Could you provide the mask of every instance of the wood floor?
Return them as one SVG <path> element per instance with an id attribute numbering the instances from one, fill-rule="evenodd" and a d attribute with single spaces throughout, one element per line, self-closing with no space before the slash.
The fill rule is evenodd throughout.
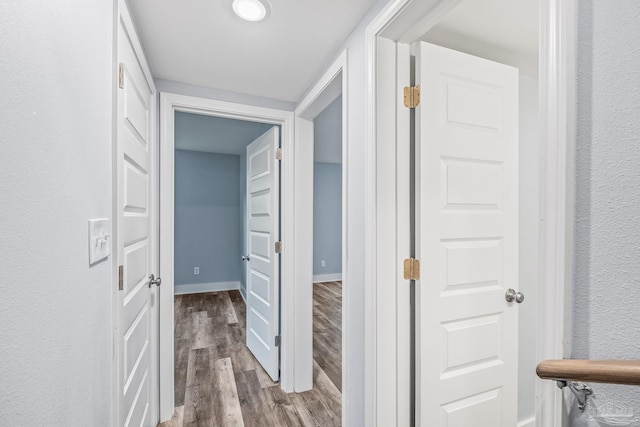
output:
<path id="1" fill-rule="evenodd" d="M 245 345 L 246 309 L 240 293 L 236 291 L 183 295 L 175 297 L 175 414 L 172 420 L 161 424 L 162 427 L 213 426 L 341 426 L 341 282 L 314 284 L 314 390 L 302 393 L 283 393 L 279 384 L 272 381 Z"/>

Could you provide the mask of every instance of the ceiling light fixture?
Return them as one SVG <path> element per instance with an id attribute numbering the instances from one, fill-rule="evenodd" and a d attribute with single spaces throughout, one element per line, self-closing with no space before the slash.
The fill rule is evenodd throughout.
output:
<path id="1" fill-rule="evenodd" d="M 232 7 L 235 14 L 245 20 L 255 22 L 263 20 L 267 15 L 269 11 L 268 4 L 266 1 L 260 0 L 233 0 Z"/>

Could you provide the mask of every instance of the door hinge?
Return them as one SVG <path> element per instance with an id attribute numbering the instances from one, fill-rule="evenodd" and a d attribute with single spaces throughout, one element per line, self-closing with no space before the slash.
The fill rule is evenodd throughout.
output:
<path id="1" fill-rule="evenodd" d="M 119 266 L 118 277 L 118 288 L 119 290 L 123 290 L 124 271 L 124 267 L 121 265 Z"/>
<path id="2" fill-rule="evenodd" d="M 282 160 L 282 149 L 280 148 L 276 148 L 275 152 L 275 156 L 276 160 Z"/>
<path id="3" fill-rule="evenodd" d="M 412 258 L 404 259 L 404 280 L 420 280 L 420 261 L 416 259 Z"/>
<path id="4" fill-rule="evenodd" d="M 125 88 L 124 87 L 124 63 L 120 63 L 119 65 L 118 80 L 118 87 L 121 89 Z"/>
<path id="5" fill-rule="evenodd" d="M 404 103 L 405 107 L 410 108 L 416 108 L 420 103 L 420 86 L 412 86 L 410 87 L 404 87 Z"/>
<path id="6" fill-rule="evenodd" d="M 276 336 L 275 337 L 275 347 L 280 347 L 281 345 L 281 337 L 282 336 L 278 335 Z"/>
<path id="7" fill-rule="evenodd" d="M 282 244 L 279 240 L 278 242 L 275 242 L 275 253 L 280 254 L 282 251 Z"/>

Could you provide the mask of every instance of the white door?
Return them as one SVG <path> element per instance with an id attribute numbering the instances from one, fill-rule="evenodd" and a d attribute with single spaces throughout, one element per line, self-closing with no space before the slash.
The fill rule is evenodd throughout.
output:
<path id="1" fill-rule="evenodd" d="M 505 301 L 505 290 L 518 287 L 518 69 L 422 42 L 416 45 L 416 84 L 420 86 L 421 99 L 416 111 L 416 256 L 421 262 L 421 278 L 416 284 L 416 418 L 422 427 L 512 427 L 517 425 L 517 364 L 518 322 L 517 305 Z"/>
<path id="2" fill-rule="evenodd" d="M 152 347 L 153 316 L 152 297 L 157 291 L 149 287 L 149 276 L 157 266 L 157 249 L 155 239 L 151 232 L 157 211 L 152 202 L 152 185 L 156 182 L 151 173 L 154 168 L 152 164 L 154 116 L 151 109 L 155 107 L 155 88 L 141 67 L 129 33 L 121 20 L 119 20 L 118 45 L 118 58 L 120 73 L 117 92 L 117 155 L 116 159 L 117 227 L 117 260 L 122 272 L 121 288 L 118 292 L 116 313 L 117 383 L 117 426 L 153 426 L 157 420 L 156 403 L 151 394 L 151 385 L 153 380 Z"/>
<path id="3" fill-rule="evenodd" d="M 279 348 L 276 344 L 276 338 L 279 334 L 279 282 L 280 256 L 276 251 L 276 244 L 279 239 L 279 162 L 276 158 L 276 150 L 279 146 L 279 128 L 275 126 L 247 147 L 247 244 L 249 257 L 247 271 L 247 346 L 274 381 L 279 380 Z"/>

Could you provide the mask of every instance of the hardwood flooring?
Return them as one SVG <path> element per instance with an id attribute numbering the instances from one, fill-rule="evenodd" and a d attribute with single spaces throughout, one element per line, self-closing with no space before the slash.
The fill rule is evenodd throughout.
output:
<path id="1" fill-rule="evenodd" d="M 313 298 L 313 306 L 314 358 L 316 362 L 340 391 L 342 384 L 342 371 L 341 367 L 342 357 L 342 286 L 341 282 L 314 283 Z"/>
<path id="2" fill-rule="evenodd" d="M 278 383 L 273 382 L 246 347 L 246 308 L 239 291 L 183 295 L 175 297 L 175 411 L 173 419 L 160 425 L 164 427 L 223 426 L 341 426 L 341 285 L 339 281 L 314 285 L 314 389 L 303 393 L 284 393 Z"/>

